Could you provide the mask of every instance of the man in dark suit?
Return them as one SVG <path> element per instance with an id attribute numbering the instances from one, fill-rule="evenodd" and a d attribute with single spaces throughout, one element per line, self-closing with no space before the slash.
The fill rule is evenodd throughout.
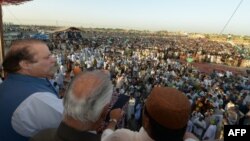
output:
<path id="1" fill-rule="evenodd" d="M 100 128 L 101 124 L 104 120 L 106 114 L 113 90 L 113 86 L 106 72 L 100 71 L 93 71 L 91 72 L 87 72 L 81 73 L 77 75 L 70 85 L 67 91 L 63 101 L 64 109 L 64 116 L 63 120 L 60 125 L 57 129 L 47 129 L 40 132 L 31 138 L 31 141 L 76 141 L 80 140 L 85 141 L 83 140 L 90 141 L 100 141 L 100 135 L 96 134 L 96 129 Z M 122 112 L 116 110 L 112 112 Z"/>

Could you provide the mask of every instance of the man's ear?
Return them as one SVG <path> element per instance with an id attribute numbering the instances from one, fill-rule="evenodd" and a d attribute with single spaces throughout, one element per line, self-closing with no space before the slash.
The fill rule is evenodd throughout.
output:
<path id="1" fill-rule="evenodd" d="M 27 60 L 23 60 L 19 62 L 20 67 L 23 69 L 29 69 L 30 67 L 30 62 L 26 61 Z"/>

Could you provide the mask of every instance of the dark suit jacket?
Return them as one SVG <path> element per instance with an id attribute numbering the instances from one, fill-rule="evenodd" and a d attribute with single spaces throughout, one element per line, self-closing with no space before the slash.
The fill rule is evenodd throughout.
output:
<path id="1" fill-rule="evenodd" d="M 85 132 L 74 129 L 65 124 L 66 123 L 61 122 L 60 126 L 56 129 L 46 129 L 42 131 L 41 131 L 30 139 L 30 141 L 100 141 L 101 139 L 101 135 L 99 135 L 85 131 Z"/>

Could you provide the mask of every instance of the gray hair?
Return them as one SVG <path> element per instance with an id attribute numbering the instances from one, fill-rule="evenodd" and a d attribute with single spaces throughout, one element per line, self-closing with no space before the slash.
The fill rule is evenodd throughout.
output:
<path id="1" fill-rule="evenodd" d="M 96 122 L 99 118 L 105 106 L 110 102 L 113 90 L 113 86 L 111 81 L 110 80 L 109 75 L 106 74 L 102 71 L 93 71 L 91 72 L 87 72 L 77 75 L 70 85 L 69 88 L 66 93 L 63 101 L 64 107 L 64 117 L 69 116 L 73 118 L 82 122 Z M 75 95 L 74 91 L 73 90 L 76 85 L 83 85 L 80 87 L 87 89 L 88 89 L 87 92 L 83 90 L 80 94 L 84 93 L 88 95 L 78 99 Z M 90 80 L 94 80 L 96 82 L 91 83 L 89 87 L 88 85 Z M 78 79 L 81 83 L 77 83 Z"/>

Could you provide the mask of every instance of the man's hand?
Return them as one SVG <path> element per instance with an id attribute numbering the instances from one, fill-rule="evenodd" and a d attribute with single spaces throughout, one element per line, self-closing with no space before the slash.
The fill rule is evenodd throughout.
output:
<path id="1" fill-rule="evenodd" d="M 110 121 L 107 127 L 108 129 L 115 130 L 115 128 L 117 124 L 117 123 L 122 117 L 124 113 L 120 108 L 115 109 L 111 110 L 110 115 Z"/>
<path id="2" fill-rule="evenodd" d="M 116 119 L 118 121 L 121 119 L 124 113 L 120 108 L 115 109 L 111 110 L 110 115 L 110 119 Z"/>

